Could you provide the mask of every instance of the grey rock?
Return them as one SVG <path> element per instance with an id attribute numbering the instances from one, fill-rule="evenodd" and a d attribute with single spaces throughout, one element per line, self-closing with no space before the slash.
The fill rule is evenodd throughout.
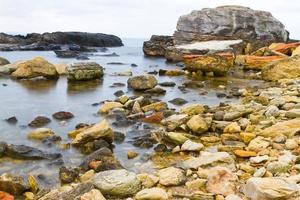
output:
<path id="1" fill-rule="evenodd" d="M 127 82 L 129 87 L 135 90 L 146 90 L 154 88 L 157 84 L 157 82 L 156 78 L 152 75 L 141 75 L 139 76 L 135 76 L 131 78 L 129 78 Z"/>
<path id="2" fill-rule="evenodd" d="M 98 64 L 94 62 L 77 62 L 79 63 L 74 63 L 67 66 L 66 70 L 67 72 L 67 76 L 68 80 L 73 81 L 80 81 L 97 79 L 101 78 L 103 75 L 103 67 Z"/>

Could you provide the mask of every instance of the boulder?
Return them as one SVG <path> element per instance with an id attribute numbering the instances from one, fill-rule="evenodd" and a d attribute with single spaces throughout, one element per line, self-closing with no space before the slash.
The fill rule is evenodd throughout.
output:
<path id="1" fill-rule="evenodd" d="M 51 121 L 48 117 L 42 116 L 38 116 L 34 118 L 28 125 L 28 126 L 36 128 L 45 126 L 46 125 L 50 123 Z"/>
<path id="2" fill-rule="evenodd" d="M 139 192 L 135 195 L 135 199 L 138 200 L 169 200 L 167 192 L 163 189 L 159 188 L 151 188 L 149 189 L 144 189 Z"/>
<path id="3" fill-rule="evenodd" d="M 77 62 L 79 63 L 74 63 L 67 66 L 66 69 L 67 76 L 68 80 L 73 81 L 83 81 L 96 79 L 100 79 L 103 75 L 104 74 L 102 66 L 95 62 Z"/>
<path id="4" fill-rule="evenodd" d="M 36 57 L 31 60 L 26 61 L 18 63 L 16 68 L 18 68 L 10 75 L 13 77 L 19 79 L 29 79 L 42 76 L 43 77 L 51 79 L 58 78 L 58 74 L 54 65 L 45 60 L 44 58 L 40 57 Z"/>
<path id="5" fill-rule="evenodd" d="M 158 171 L 159 181 L 160 184 L 166 186 L 176 186 L 184 183 L 184 182 L 186 178 L 184 174 L 184 171 L 178 168 L 172 167 L 167 167 L 169 168 L 162 169 Z"/>
<path id="6" fill-rule="evenodd" d="M 145 55 L 150 56 L 165 56 L 166 50 L 168 46 L 173 46 L 173 38 L 172 36 L 168 36 L 152 35 L 150 40 L 143 43 L 143 50 Z"/>
<path id="7" fill-rule="evenodd" d="M 15 176 L 11 174 L 10 174 L 5 173 L 0 176 L 0 191 L 8 192 L 9 193 L 15 195 L 20 195 L 27 190 L 31 189 L 30 188 L 27 182 L 21 177 Z"/>
<path id="8" fill-rule="evenodd" d="M 188 128 L 194 133 L 199 135 L 200 134 L 204 133 L 209 129 L 209 125 L 206 120 L 202 117 L 200 116 L 202 115 L 194 115 L 187 123 Z"/>
<path id="9" fill-rule="evenodd" d="M 298 185 L 283 178 L 272 177 L 262 178 L 251 177 L 253 178 L 248 179 L 244 188 L 244 194 L 252 200 L 261 200 L 282 199 L 292 199 L 296 198 L 299 194 L 299 190 Z"/>
<path id="10" fill-rule="evenodd" d="M 264 80 L 271 81 L 277 81 L 281 79 L 291 79 L 300 77 L 300 55 L 295 55 L 295 56 L 284 59 L 271 63 L 268 65 L 262 68 L 262 77 Z"/>
<path id="11" fill-rule="evenodd" d="M 137 178 L 135 173 L 131 172 L 128 171 L 124 169 L 119 169 L 121 170 L 109 170 L 101 172 L 95 174 L 94 179 L 93 177 L 92 182 L 96 188 L 98 188 L 103 194 L 121 197 L 124 197 L 133 195 L 139 191 L 141 187 L 141 183 L 140 182 Z"/>
<path id="12" fill-rule="evenodd" d="M 72 142 L 73 145 L 78 146 L 82 145 L 94 140 L 102 138 L 109 142 L 112 142 L 113 140 L 113 131 L 106 120 L 101 121 L 101 122 L 86 128 L 81 129 L 83 130 L 78 130 L 76 135 Z"/>
<path id="13" fill-rule="evenodd" d="M 0 57 L 0 66 L 6 65 L 11 63 L 6 59 L 2 57 Z"/>
<path id="14" fill-rule="evenodd" d="M 232 68 L 234 63 L 234 55 L 230 53 L 225 53 L 227 54 L 222 53 L 224 54 L 201 55 L 193 55 L 185 56 L 183 57 L 185 65 L 185 68 L 189 71 L 213 72 L 215 76 L 222 76 L 226 75 L 230 68 Z"/>
<path id="15" fill-rule="evenodd" d="M 271 137 L 273 138 L 279 135 L 284 135 L 288 137 L 291 137 L 300 132 L 300 119 L 298 118 L 295 119 L 289 120 L 281 122 L 276 123 L 276 124 L 261 131 L 259 134 L 260 135 L 264 137 Z"/>
<path id="16" fill-rule="evenodd" d="M 39 140 L 43 140 L 47 138 L 49 138 L 55 135 L 55 134 L 51 129 L 47 128 L 39 128 L 37 129 L 36 129 L 28 133 L 27 137 L 30 139 Z"/>
<path id="17" fill-rule="evenodd" d="M 127 82 L 128 86 L 129 87 L 135 90 L 145 90 L 154 88 L 157 84 L 157 82 L 156 78 L 152 75 L 138 75 L 140 76 L 135 76 L 131 78 L 129 78 Z"/>
<path id="18" fill-rule="evenodd" d="M 105 102 L 100 108 L 98 112 L 99 113 L 106 113 L 106 114 L 111 110 L 112 110 L 116 108 L 122 108 L 123 106 L 124 105 L 118 102 Z"/>
<path id="19" fill-rule="evenodd" d="M 253 10 L 247 7 L 237 6 L 222 6 L 214 8 L 205 8 L 199 11 L 194 11 L 189 14 L 180 17 L 177 23 L 177 29 L 174 34 L 174 44 L 184 44 L 196 41 L 223 40 L 241 39 L 246 42 L 255 42 L 258 50 L 259 47 L 266 46 L 273 42 L 286 42 L 288 39 L 288 33 L 282 23 L 273 17 L 271 13 L 263 11 L 259 11 Z"/>

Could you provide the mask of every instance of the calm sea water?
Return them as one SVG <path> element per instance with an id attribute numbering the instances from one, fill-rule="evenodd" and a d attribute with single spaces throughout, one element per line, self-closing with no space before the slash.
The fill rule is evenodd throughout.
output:
<path id="1" fill-rule="evenodd" d="M 113 76 L 113 72 L 132 71 L 133 75 L 144 74 L 155 70 L 164 69 L 178 69 L 177 65 L 167 63 L 161 58 L 152 58 L 144 57 L 142 50 L 143 39 L 124 39 L 124 47 L 111 48 L 104 54 L 116 52 L 120 57 L 115 57 L 91 56 L 89 61 L 94 61 L 105 67 L 105 75 L 102 81 L 83 82 L 79 84 L 68 84 L 66 78 L 62 77 L 56 81 L 16 81 L 6 77 L 0 77 L 0 140 L 15 144 L 23 144 L 32 146 L 50 152 L 58 152 L 62 153 L 64 162 L 68 166 L 76 166 L 81 162 L 84 156 L 74 148 L 62 150 L 55 146 L 49 147 L 42 143 L 28 140 L 26 136 L 28 132 L 33 129 L 25 126 L 37 116 L 46 116 L 50 118 L 52 114 L 58 111 L 70 111 L 76 116 L 63 125 L 54 119 L 46 127 L 53 129 L 56 134 L 62 137 L 63 143 L 71 142 L 67 135 L 68 131 L 74 130 L 75 125 L 79 123 L 96 123 L 102 120 L 106 116 L 101 116 L 97 114 L 98 107 L 92 106 L 91 104 L 107 100 L 111 100 L 115 99 L 114 92 L 121 89 L 129 96 L 133 94 L 127 87 L 111 88 L 111 85 L 116 82 L 126 83 L 128 77 L 122 76 Z M 164 101 L 168 101 L 178 97 L 184 98 L 191 103 L 200 103 L 210 105 L 215 105 L 224 100 L 216 97 L 216 92 L 220 90 L 217 86 L 220 84 L 230 87 L 244 87 L 250 84 L 259 84 L 255 81 L 247 81 L 240 79 L 219 79 L 201 80 L 206 82 L 206 87 L 207 95 L 199 95 L 199 89 L 188 89 L 189 93 L 182 93 L 178 88 L 187 78 L 183 76 L 177 77 L 156 76 L 159 82 L 168 81 L 174 81 L 177 85 L 173 88 L 165 88 L 167 91 L 166 95 L 157 97 Z M 22 175 L 30 173 L 35 175 L 40 174 L 46 175 L 49 184 L 55 184 L 57 181 L 58 167 L 52 166 L 48 166 L 49 161 L 24 161 L 5 159 L 0 159 L 0 173 L 6 172 L 10 172 Z M 125 168 L 135 171 L 139 170 L 139 166 L 144 162 L 140 156 L 130 161 L 127 158 L 127 150 L 135 150 L 141 154 L 150 153 L 152 149 L 138 149 L 128 142 L 134 135 L 127 134 L 125 142 L 121 144 L 117 144 L 114 150 L 115 153 Z M 29 59 L 40 55 L 52 63 L 66 63 L 79 62 L 74 59 L 63 59 L 57 58 L 53 52 L 26 51 L 22 52 L 0 52 L 0 56 L 6 58 L 11 62 Z M 11 125 L 3 120 L 12 116 L 16 116 L 19 122 L 15 125 Z M 114 130 L 126 133 L 130 131 L 131 127 L 123 128 L 114 127 Z M 121 62 L 126 64 L 120 65 L 108 65 L 109 62 Z M 137 64 L 139 67 L 131 67 L 132 63 Z M 169 103 L 170 107 L 175 108 L 177 107 Z M 7 84 L 6 88 L 1 84 Z"/>

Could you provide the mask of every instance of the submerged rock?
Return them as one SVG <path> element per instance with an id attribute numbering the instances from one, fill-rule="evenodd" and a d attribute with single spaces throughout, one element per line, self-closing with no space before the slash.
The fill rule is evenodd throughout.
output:
<path id="1" fill-rule="evenodd" d="M 26 61 L 18 63 L 16 67 L 17 69 L 10 75 L 13 77 L 19 79 L 29 79 L 42 76 L 43 77 L 51 79 L 59 78 L 57 77 L 59 76 L 54 65 L 45 60 L 44 58 L 40 57 L 36 57 L 31 60 Z"/>
<path id="2" fill-rule="evenodd" d="M 103 75 L 104 74 L 102 66 L 95 62 L 78 62 L 80 63 L 75 63 L 71 64 L 66 67 L 66 71 L 68 80 L 73 81 L 83 81 L 97 79 L 101 78 Z"/>
<path id="3" fill-rule="evenodd" d="M 152 75 L 142 75 L 138 76 L 135 76 L 131 78 L 129 78 L 127 82 L 128 86 L 129 87 L 135 90 L 145 90 L 154 88 L 157 84 L 157 82 L 156 78 Z"/>
<path id="4" fill-rule="evenodd" d="M 44 126 L 51 122 L 52 121 L 48 118 L 43 116 L 37 116 L 34 120 L 29 123 L 28 126 L 33 127 L 35 128 Z"/>
<path id="5" fill-rule="evenodd" d="M 62 111 L 58 111 L 60 112 L 57 112 L 52 115 L 53 117 L 54 118 L 58 120 L 65 120 L 73 118 L 75 116 L 70 112 Z"/>
<path id="6" fill-rule="evenodd" d="M 102 172 L 97 173 L 92 180 L 92 182 L 95 186 L 97 188 L 104 194 L 121 197 L 125 197 L 128 196 L 133 195 L 139 191 L 141 187 L 141 183 L 140 182 L 137 178 L 135 173 L 131 172 L 128 171 L 124 169 L 119 169 L 121 170 L 110 170 Z"/>

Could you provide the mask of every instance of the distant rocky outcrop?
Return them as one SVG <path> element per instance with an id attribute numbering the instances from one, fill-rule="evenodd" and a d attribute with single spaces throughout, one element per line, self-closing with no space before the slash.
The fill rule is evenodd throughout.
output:
<path id="1" fill-rule="evenodd" d="M 186 54 L 202 54 L 231 51 L 238 54 L 251 52 L 275 42 L 285 42 L 289 41 L 289 33 L 285 30 L 285 26 L 268 12 L 253 10 L 247 7 L 237 6 L 222 6 L 215 8 L 206 8 L 197 11 L 193 11 L 189 14 L 181 16 L 178 21 L 176 30 L 173 35 L 173 37 L 169 37 L 171 41 L 167 43 L 160 39 L 160 42 L 157 42 L 157 37 L 153 37 L 148 41 L 144 43 L 144 51 L 146 55 L 154 56 L 160 56 L 164 52 L 164 56 L 169 60 L 177 61 L 182 60 L 182 56 Z M 225 49 L 216 48 L 219 42 Z M 233 41 L 228 45 L 228 40 Z M 162 48 L 166 51 L 161 51 Z"/>
<path id="2" fill-rule="evenodd" d="M 11 35 L 4 33 L 0 33 L 0 50 L 12 51 L 13 50 L 60 50 L 62 45 L 73 45 L 93 47 L 109 47 L 122 46 L 123 44 L 121 39 L 117 36 L 100 33 L 75 32 L 54 32 L 52 33 L 42 33 L 44 34 L 35 33 L 27 34 L 26 36 L 18 35 Z"/>

